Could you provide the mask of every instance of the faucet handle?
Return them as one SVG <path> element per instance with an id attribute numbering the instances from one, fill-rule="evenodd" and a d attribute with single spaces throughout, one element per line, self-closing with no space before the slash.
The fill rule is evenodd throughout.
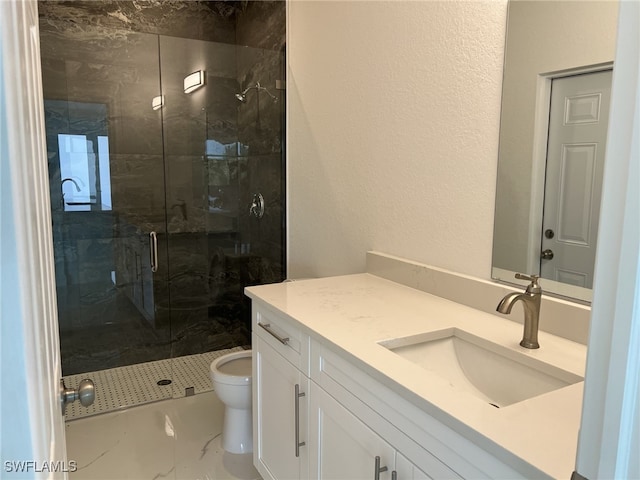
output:
<path id="1" fill-rule="evenodd" d="M 516 273 L 515 276 L 516 279 L 527 280 L 531 282 L 527 287 L 526 292 L 529 293 L 537 294 L 543 291 L 538 283 L 539 275 L 531 274 L 533 275 L 525 275 L 520 273 Z"/>

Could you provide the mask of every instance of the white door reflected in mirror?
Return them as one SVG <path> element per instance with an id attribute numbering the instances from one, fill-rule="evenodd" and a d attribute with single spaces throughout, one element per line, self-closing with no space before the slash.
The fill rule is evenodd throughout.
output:
<path id="1" fill-rule="evenodd" d="M 557 78 L 552 81 L 543 218 L 540 263 L 540 277 L 585 288 L 592 288 L 601 194 L 610 99 L 612 70 Z"/>

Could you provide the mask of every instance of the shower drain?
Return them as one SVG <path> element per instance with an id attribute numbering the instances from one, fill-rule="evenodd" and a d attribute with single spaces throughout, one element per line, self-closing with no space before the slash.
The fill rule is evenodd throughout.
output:
<path id="1" fill-rule="evenodd" d="M 157 380 L 157 385 L 162 386 L 170 385 L 173 382 L 169 379 L 163 379 L 158 381 Z"/>

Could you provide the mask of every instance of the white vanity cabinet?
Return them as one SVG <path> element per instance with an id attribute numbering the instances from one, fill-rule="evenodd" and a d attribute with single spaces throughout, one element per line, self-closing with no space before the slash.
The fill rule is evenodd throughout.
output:
<path id="1" fill-rule="evenodd" d="M 301 336 L 291 323 L 279 318 L 254 311 L 253 330 L 253 399 L 254 465 L 265 480 L 307 479 L 308 463 L 307 428 L 309 389 L 310 380 L 303 370 L 308 367 L 308 337 Z"/>
<path id="2" fill-rule="evenodd" d="M 519 463 L 516 468 L 501 461 L 491 453 L 492 446 L 481 447 L 399 395 L 390 379 L 384 384 L 370 368 L 339 348 L 334 351 L 325 338 L 302 334 L 303 326 L 253 300 L 253 362 L 254 464 L 264 479 L 283 480 L 293 479 L 408 480 L 471 478 L 542 478 L 538 470 Z M 380 469 L 376 472 L 377 456 Z"/>
<path id="3" fill-rule="evenodd" d="M 312 381 L 310 401 L 310 452 L 310 476 L 311 480 L 330 479 L 376 480 L 396 479 L 400 480 L 423 479 L 431 478 L 421 471 L 398 452 L 388 443 Z"/>

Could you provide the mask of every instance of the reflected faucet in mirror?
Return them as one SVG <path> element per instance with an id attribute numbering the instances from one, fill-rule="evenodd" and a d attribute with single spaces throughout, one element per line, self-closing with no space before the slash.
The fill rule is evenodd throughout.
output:
<path id="1" fill-rule="evenodd" d="M 531 282 L 527 287 L 524 293 L 520 293 L 514 292 L 507 295 L 500 301 L 496 309 L 498 312 L 509 315 L 513 306 L 517 301 L 522 301 L 524 312 L 524 331 L 523 338 L 520 343 L 522 347 L 530 349 L 535 349 L 539 348 L 538 337 L 538 329 L 542 290 L 538 283 L 539 276 L 535 275 L 528 276 L 516 273 L 515 278 L 523 280 L 527 280 Z"/>
<path id="2" fill-rule="evenodd" d="M 76 189 L 76 192 L 80 192 L 81 190 L 80 186 L 78 184 L 74 179 L 70 178 L 66 178 L 61 181 L 61 193 L 62 191 L 61 200 L 61 205 L 64 210 L 65 202 L 65 193 L 63 187 L 65 183 L 69 181 L 73 183 Z"/>

